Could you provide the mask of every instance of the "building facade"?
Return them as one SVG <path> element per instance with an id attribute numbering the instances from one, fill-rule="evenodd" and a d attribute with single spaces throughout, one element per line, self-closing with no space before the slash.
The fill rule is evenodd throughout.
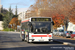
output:
<path id="1" fill-rule="evenodd" d="M 69 21 L 67 31 L 71 31 L 75 32 L 75 23 L 74 25 L 71 21 L 70 23 Z"/>
<path id="2" fill-rule="evenodd" d="M 18 20 L 21 21 L 25 19 L 25 13 L 27 12 L 22 12 L 18 14 Z"/>
<path id="3" fill-rule="evenodd" d="M 0 30 L 3 30 L 3 26 L 2 25 L 3 21 L 1 19 L 0 22 Z M 0 13 L 2 13 L 1 10 L 2 9 L 1 0 L 0 1 Z"/>
<path id="4" fill-rule="evenodd" d="M 0 30 L 3 30 L 3 24 L 2 26 L 3 21 L 0 21 Z"/>

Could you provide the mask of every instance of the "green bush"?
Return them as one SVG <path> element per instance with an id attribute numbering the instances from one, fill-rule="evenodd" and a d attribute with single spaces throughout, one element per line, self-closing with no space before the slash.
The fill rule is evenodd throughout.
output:
<path id="1" fill-rule="evenodd" d="M 14 31 L 14 29 L 10 28 L 4 28 L 3 32 L 4 31 Z"/>

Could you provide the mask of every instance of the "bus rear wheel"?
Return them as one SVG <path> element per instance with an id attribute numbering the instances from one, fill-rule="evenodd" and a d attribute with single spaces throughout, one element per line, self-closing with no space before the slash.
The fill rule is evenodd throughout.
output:
<path id="1" fill-rule="evenodd" d="M 24 41 L 24 39 L 21 40 Z"/>

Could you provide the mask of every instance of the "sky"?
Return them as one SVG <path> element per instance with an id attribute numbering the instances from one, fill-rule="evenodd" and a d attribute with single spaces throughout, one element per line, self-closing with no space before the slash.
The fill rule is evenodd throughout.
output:
<path id="1" fill-rule="evenodd" d="M 26 11 L 30 6 L 31 4 L 32 6 L 35 2 L 35 0 L 1 0 L 1 5 L 3 5 L 3 8 L 8 9 L 10 6 L 11 4 L 11 9 L 12 7 L 14 13 L 16 6 L 17 4 L 18 12 L 19 13 L 23 11 Z"/>

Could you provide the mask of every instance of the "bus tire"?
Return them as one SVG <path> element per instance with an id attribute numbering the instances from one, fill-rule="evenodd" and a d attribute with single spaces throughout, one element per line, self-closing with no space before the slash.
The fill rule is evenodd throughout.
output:
<path id="1" fill-rule="evenodd" d="M 24 39 L 21 40 L 24 41 Z"/>

